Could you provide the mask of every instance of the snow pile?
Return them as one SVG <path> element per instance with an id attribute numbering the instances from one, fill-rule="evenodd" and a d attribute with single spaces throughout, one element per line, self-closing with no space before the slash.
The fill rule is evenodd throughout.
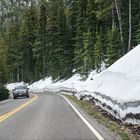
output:
<path id="1" fill-rule="evenodd" d="M 63 91 L 73 92 L 77 93 L 77 97 L 84 96 L 89 96 L 96 101 L 96 105 L 97 104 L 115 116 L 115 117 L 120 119 L 125 122 L 128 122 L 140 124 L 140 45 L 139 45 L 107 69 L 100 73 L 99 74 L 94 71 L 89 74 L 88 78 L 84 81 L 82 77 L 78 74 L 73 75 L 70 79 L 65 80 L 54 83 L 52 82 L 51 78 L 46 78 L 44 81 L 42 80 L 39 81 L 30 86 L 31 90 L 38 89 L 42 89 L 45 91 L 52 91 L 56 92 Z"/>
<path id="2" fill-rule="evenodd" d="M 42 79 L 36 82 L 29 86 L 28 86 L 32 92 L 48 91 L 50 90 L 52 92 L 58 92 L 63 90 L 70 91 L 80 92 L 80 91 L 84 90 L 83 83 L 85 82 L 84 80 L 85 78 L 79 74 L 74 74 L 72 77 L 66 80 L 62 80 L 55 82 L 53 82 L 51 77 L 47 77 L 44 79 Z M 94 76 L 98 74 L 95 70 L 93 71 L 89 74 L 89 75 L 87 79 L 87 81 L 91 81 Z M 105 67 L 105 63 L 102 62 L 101 68 L 101 72 L 102 71 L 106 69 Z"/>
<path id="3" fill-rule="evenodd" d="M 33 92 L 32 91 L 36 92 L 40 91 L 38 92 L 43 92 L 45 88 L 45 87 L 50 86 L 53 82 L 52 83 L 52 78 L 51 77 L 47 77 L 45 78 L 33 83 L 32 85 L 28 86 L 29 87 L 29 91 Z"/>
<path id="4" fill-rule="evenodd" d="M 140 124 L 140 45 L 138 45 L 138 46 L 123 57 L 111 66 L 105 71 L 96 76 L 95 76 L 93 81 L 87 81 L 84 83 L 86 88 L 84 89 L 88 91 L 88 93 L 85 93 L 91 95 L 98 100 L 98 103 L 103 105 L 105 106 L 101 106 L 117 117 L 117 118 L 122 119 L 126 122 L 131 122 Z"/>
<path id="5" fill-rule="evenodd" d="M 139 88 L 140 82 L 140 80 L 133 80 L 128 78 L 125 74 L 114 72 L 107 70 L 102 73 L 96 76 L 93 81 L 87 81 L 84 83 L 85 87 L 85 90 L 92 92 L 99 92 L 107 96 L 109 96 L 113 99 L 119 101 L 120 103 L 124 103 L 124 102 L 140 100 L 140 96 L 139 91 L 140 93 L 140 86 Z"/>
<path id="6" fill-rule="evenodd" d="M 6 85 L 6 87 L 11 93 L 12 91 L 16 86 L 25 85 L 25 83 L 23 82 L 17 82 L 15 83 L 11 83 Z"/>
<path id="7" fill-rule="evenodd" d="M 84 86 L 88 86 L 83 83 L 85 83 L 85 77 L 80 75 L 81 74 L 77 74 L 77 73 L 75 74 L 70 78 L 66 80 L 62 80 L 55 83 L 50 84 L 52 85 L 47 85 L 45 88 L 46 91 L 61 92 L 59 91 L 75 92 L 81 96 L 81 91 L 85 91 L 86 87 Z M 90 81 L 94 79 L 93 77 L 95 77 L 98 73 L 97 74 L 96 70 L 93 71 L 89 74 L 87 79 L 86 81 Z M 102 62 L 101 69 L 101 71 L 104 71 L 106 69 L 105 65 L 106 64 Z"/>
<path id="8" fill-rule="evenodd" d="M 77 93 L 78 89 L 78 87 L 82 87 L 81 86 L 82 82 L 83 79 L 81 75 L 80 77 L 80 74 L 76 74 L 74 75 L 70 78 L 66 80 L 62 81 L 57 81 L 59 82 L 54 83 L 49 87 L 45 90 L 50 89 L 51 89 L 51 91 L 55 90 L 55 91 L 59 92 L 57 91 L 63 91 L 61 90 L 66 91 L 70 91 L 68 92 L 72 91 L 76 91 Z M 80 92 L 81 90 L 81 88 L 79 90 Z"/>

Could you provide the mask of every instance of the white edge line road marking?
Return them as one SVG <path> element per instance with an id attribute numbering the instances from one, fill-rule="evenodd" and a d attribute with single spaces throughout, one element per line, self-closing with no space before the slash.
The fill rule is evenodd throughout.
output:
<path id="1" fill-rule="evenodd" d="M 67 101 L 72 108 L 77 114 L 81 119 L 87 126 L 98 139 L 99 140 L 104 140 L 104 139 L 94 127 L 86 120 L 83 116 L 72 104 L 67 98 L 62 95 L 59 96 L 61 96 Z"/>

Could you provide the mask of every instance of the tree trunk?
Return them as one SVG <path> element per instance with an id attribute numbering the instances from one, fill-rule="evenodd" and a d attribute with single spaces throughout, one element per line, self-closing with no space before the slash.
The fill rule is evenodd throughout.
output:
<path id="1" fill-rule="evenodd" d="M 20 80 L 24 81 L 23 79 L 24 75 L 23 77 L 24 72 L 23 74 L 23 68 L 21 68 L 21 77 L 22 79 Z"/>
<path id="2" fill-rule="evenodd" d="M 115 25 L 115 21 L 114 16 L 115 18 L 114 13 L 114 8 L 112 8 L 112 31 L 114 29 Z"/>
<path id="3" fill-rule="evenodd" d="M 20 80 L 19 67 L 17 64 L 17 79 L 18 83 Z"/>
<path id="4" fill-rule="evenodd" d="M 119 27 L 121 39 L 121 42 L 123 46 L 123 55 L 125 53 L 124 50 L 124 41 L 123 37 L 122 24 L 121 14 L 120 7 L 118 3 L 118 0 L 115 0 L 115 5 L 117 13 L 117 15 L 119 23 Z"/>
<path id="5" fill-rule="evenodd" d="M 12 75 L 11 78 L 13 84 L 14 81 L 14 76 L 13 65 L 12 68 Z"/>
<path id="6" fill-rule="evenodd" d="M 132 23 L 131 18 L 132 18 L 131 11 L 132 13 L 131 8 L 131 0 L 129 0 L 129 34 L 128 47 L 128 51 L 132 50 L 131 49 L 131 38 L 132 34 L 131 36 L 132 28 L 131 21 Z"/>

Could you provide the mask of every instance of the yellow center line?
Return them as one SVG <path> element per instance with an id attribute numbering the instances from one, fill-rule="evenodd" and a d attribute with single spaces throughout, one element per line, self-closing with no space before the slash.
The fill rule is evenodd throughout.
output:
<path id="1" fill-rule="evenodd" d="M 1 122 L 8 118 L 14 114 L 18 112 L 30 104 L 35 100 L 36 100 L 38 96 L 36 95 L 34 95 L 34 97 L 22 105 L 7 113 L 1 116 L 0 117 L 0 122 Z"/>

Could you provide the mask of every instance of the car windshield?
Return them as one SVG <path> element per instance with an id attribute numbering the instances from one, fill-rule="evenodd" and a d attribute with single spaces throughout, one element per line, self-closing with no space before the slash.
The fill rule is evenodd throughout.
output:
<path id="1" fill-rule="evenodd" d="M 14 89 L 27 89 L 27 87 L 25 86 L 19 86 Z"/>

